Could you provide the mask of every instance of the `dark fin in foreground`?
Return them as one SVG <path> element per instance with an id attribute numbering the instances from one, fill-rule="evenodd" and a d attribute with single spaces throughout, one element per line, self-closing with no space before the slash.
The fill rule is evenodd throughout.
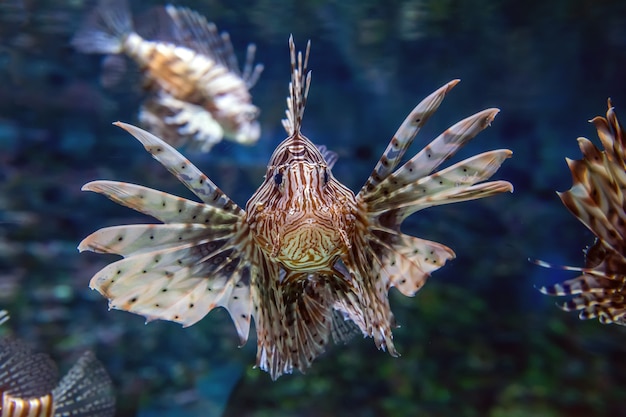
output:
<path id="1" fill-rule="evenodd" d="M 115 398 L 111 381 L 105 369 L 91 352 L 85 352 L 61 381 L 58 387 L 53 390 L 55 416 L 90 417 L 113 417 L 115 410 Z"/>
<path id="2" fill-rule="evenodd" d="M 57 367 L 47 354 L 39 353 L 33 353 L 31 349 L 22 341 L 8 337 L 0 339 L 0 391 L 4 391 L 14 397 L 28 398 L 45 396 L 55 387 L 58 380 L 58 374 Z"/>

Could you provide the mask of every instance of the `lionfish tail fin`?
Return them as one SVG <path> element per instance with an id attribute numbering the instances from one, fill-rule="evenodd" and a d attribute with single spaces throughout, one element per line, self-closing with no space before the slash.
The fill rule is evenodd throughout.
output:
<path id="1" fill-rule="evenodd" d="M 129 6 L 125 0 L 101 0 L 98 5 L 87 18 L 72 39 L 71 44 L 78 50 L 85 53 L 110 54 L 120 54 L 123 50 L 126 37 L 134 31 L 132 19 Z"/>
<path id="2" fill-rule="evenodd" d="M 112 383 L 105 369 L 91 352 L 86 352 L 70 370 L 66 376 L 62 379 L 58 387 L 52 391 L 55 407 L 53 416 L 98 417 L 110 417 L 114 415 L 115 405 Z"/>
<path id="3" fill-rule="evenodd" d="M 310 71 L 307 72 L 311 41 L 308 41 L 305 53 L 303 59 L 302 52 L 296 53 L 296 48 L 292 35 L 290 35 L 289 42 L 291 65 L 291 81 L 289 85 L 289 96 L 287 99 L 287 107 L 286 114 L 287 118 L 281 121 L 288 135 L 292 136 L 300 132 L 302 120 L 310 87 L 311 75 Z"/>

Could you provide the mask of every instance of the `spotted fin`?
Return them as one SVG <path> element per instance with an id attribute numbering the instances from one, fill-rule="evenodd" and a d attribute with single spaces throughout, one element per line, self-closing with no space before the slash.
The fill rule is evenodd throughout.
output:
<path id="1" fill-rule="evenodd" d="M 146 224 L 108 227 L 95 232 L 80 242 L 79 249 L 118 254 L 126 257 L 105 267 L 91 279 L 90 286 L 109 299 L 109 307 L 144 315 L 148 321 L 158 319 L 174 321 L 186 326 L 194 324 L 216 307 L 224 307 L 232 317 L 242 344 L 247 340 L 251 319 L 250 274 L 247 234 L 241 210 L 204 175 L 172 148 L 151 134 L 129 125 L 122 125 L 140 140 L 153 155 L 193 191 L 206 201 L 202 204 L 137 185 L 108 181 L 96 181 L 85 185 L 83 189 L 102 193 L 114 201 L 161 220 L 167 224 Z"/>
<path id="2" fill-rule="evenodd" d="M 506 191 L 513 191 L 510 183 L 503 181 L 476 184 L 489 178 L 497 171 L 505 159 L 511 156 L 511 150 L 500 150 L 488 152 L 466 159 L 438 172 L 432 173 L 440 164 L 452 156 L 465 144 L 478 133 L 489 125 L 498 110 L 489 109 L 472 116 L 456 124 L 434 140 L 414 157 L 369 191 L 362 191 L 359 195 L 368 205 L 368 210 L 373 213 L 402 208 L 398 221 L 419 210 L 430 206 L 480 198 Z"/>
<path id="3" fill-rule="evenodd" d="M 150 133 L 135 126 L 120 122 L 116 122 L 115 125 L 120 127 L 127 131 L 142 143 L 147 151 L 162 164 L 198 197 L 205 203 L 213 207 L 219 208 L 235 214 L 242 214 L 243 210 L 239 207 L 214 184 L 208 177 L 195 167 L 195 166 L 172 147 Z"/>
<path id="4" fill-rule="evenodd" d="M 175 225 L 154 225 L 152 232 L 164 227 L 164 231 L 153 235 L 165 237 L 166 243 L 154 241 L 150 251 L 144 248 L 134 249 L 147 238 L 145 233 L 139 235 L 138 239 L 132 243 L 133 230 L 127 231 L 129 243 L 125 248 L 110 249 L 103 244 L 90 243 L 89 247 L 96 247 L 122 253 L 129 252 L 128 257 L 108 265 L 95 275 L 90 282 L 90 287 L 97 290 L 108 299 L 110 308 L 125 310 L 145 316 L 148 321 L 160 319 L 181 323 L 185 327 L 193 325 L 216 307 L 223 307 L 228 310 L 235 324 L 242 344 L 247 340 L 250 322 L 251 307 L 249 289 L 249 269 L 239 250 L 229 243 L 233 233 L 217 238 L 208 227 L 203 239 L 193 237 L 194 232 L 185 240 L 178 242 L 176 237 L 167 236 L 169 231 L 180 237 L 171 226 Z M 112 231 L 104 228 L 104 232 L 97 232 L 95 237 L 89 236 L 89 240 L 105 236 L 104 242 L 108 242 Z M 185 225 L 180 225 L 179 232 L 185 230 Z M 224 235 L 222 230 L 217 235 Z"/>
<path id="5" fill-rule="evenodd" d="M 60 382 L 58 387 L 53 390 L 54 408 L 54 416 L 87 417 L 112 417 L 115 413 L 115 400 L 112 383 L 105 369 L 91 352 L 85 352 Z"/>
<path id="6" fill-rule="evenodd" d="M 142 186 L 129 183 L 101 180 L 88 183 L 83 186 L 81 190 L 96 192 L 104 195 L 116 203 L 123 205 L 155 218 L 165 223 L 232 224 L 241 220 L 239 215 L 216 208 L 209 205 L 195 202 L 163 192 Z"/>
<path id="7" fill-rule="evenodd" d="M 417 134 L 427 121 L 436 111 L 439 107 L 445 96 L 460 80 L 456 79 L 449 82 L 428 96 L 417 105 L 405 119 L 391 140 L 360 193 L 364 194 L 373 190 L 378 184 L 389 176 L 396 168 Z"/>
<path id="8" fill-rule="evenodd" d="M 392 244 L 385 244 L 383 239 L 379 240 L 380 244 L 387 249 L 381 257 L 382 264 L 381 268 L 382 280 L 389 282 L 389 287 L 396 287 L 404 296 L 412 296 L 421 289 L 432 272 L 440 268 L 449 260 L 455 257 L 454 252 L 446 246 L 438 243 L 398 233 L 398 236 L 392 239 Z"/>

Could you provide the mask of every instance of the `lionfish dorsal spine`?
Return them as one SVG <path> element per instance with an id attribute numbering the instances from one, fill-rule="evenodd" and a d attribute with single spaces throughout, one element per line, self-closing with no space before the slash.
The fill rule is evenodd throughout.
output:
<path id="1" fill-rule="evenodd" d="M 301 131 L 300 130 L 309 90 L 311 78 L 311 73 L 307 69 L 311 43 L 308 41 L 305 53 L 303 57 L 301 52 L 296 53 L 293 36 L 290 36 L 289 42 L 291 65 L 291 81 L 289 85 L 289 96 L 287 99 L 287 107 L 286 114 L 287 118 L 282 120 L 282 124 L 289 135 L 292 136 Z"/>

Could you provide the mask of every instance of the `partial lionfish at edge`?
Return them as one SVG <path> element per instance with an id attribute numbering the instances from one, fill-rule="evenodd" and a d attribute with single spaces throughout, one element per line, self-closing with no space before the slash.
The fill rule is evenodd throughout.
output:
<path id="1" fill-rule="evenodd" d="M 286 119 L 282 122 L 289 135 L 272 155 L 264 182 L 242 210 L 196 167 L 158 137 L 128 124 L 116 123 L 137 138 L 151 154 L 203 201 L 198 203 L 138 185 L 109 181 L 94 181 L 82 187 L 155 218 L 164 223 L 103 228 L 84 239 L 78 249 L 121 255 L 125 258 L 109 265 L 92 277 L 91 286 L 109 299 L 110 307 L 145 315 L 148 320 L 163 319 L 191 326 L 215 307 L 226 307 L 235 324 L 242 344 L 247 340 L 252 317 L 257 331 L 257 365 L 275 378 L 296 368 L 304 372 L 332 338 L 342 340 L 343 319 L 357 327 L 366 336 L 372 337 L 377 347 L 397 356 L 390 330 L 396 325 L 386 293 L 395 285 L 404 295 L 415 295 L 431 274 L 455 256 L 453 250 L 441 244 L 401 233 L 400 226 L 405 217 L 425 207 L 485 197 L 513 189 L 507 181 L 485 182 L 512 153 L 508 150 L 497 150 L 477 155 L 435 172 L 439 166 L 491 122 L 498 110 L 490 108 L 453 125 L 398 169 L 400 161 L 417 133 L 459 80 L 449 82 L 418 104 L 398 129 L 367 182 L 356 196 L 332 176 L 333 161 L 300 132 L 311 75 L 307 71 L 308 53 L 295 55 L 295 45 L 290 37 L 292 76 Z"/>
<path id="2" fill-rule="evenodd" d="M 594 244 L 585 251 L 585 267 L 558 266 L 542 261 L 535 261 L 539 266 L 552 267 L 581 272 L 580 276 L 549 286 L 538 287 L 541 292 L 548 295 L 560 296 L 573 295 L 573 298 L 558 306 L 566 311 L 578 311 L 580 319 L 598 318 L 601 323 L 626 325 L 626 230 L 626 199 L 623 192 L 626 187 L 626 134 L 619 123 L 609 98 L 606 118 L 598 116 L 591 120 L 596 129 L 604 150 L 598 149 L 592 142 L 585 138 L 577 139 L 584 158 L 577 160 L 566 159 L 573 178 L 573 184 L 570 190 L 558 194 L 563 203 L 596 237 Z"/>

